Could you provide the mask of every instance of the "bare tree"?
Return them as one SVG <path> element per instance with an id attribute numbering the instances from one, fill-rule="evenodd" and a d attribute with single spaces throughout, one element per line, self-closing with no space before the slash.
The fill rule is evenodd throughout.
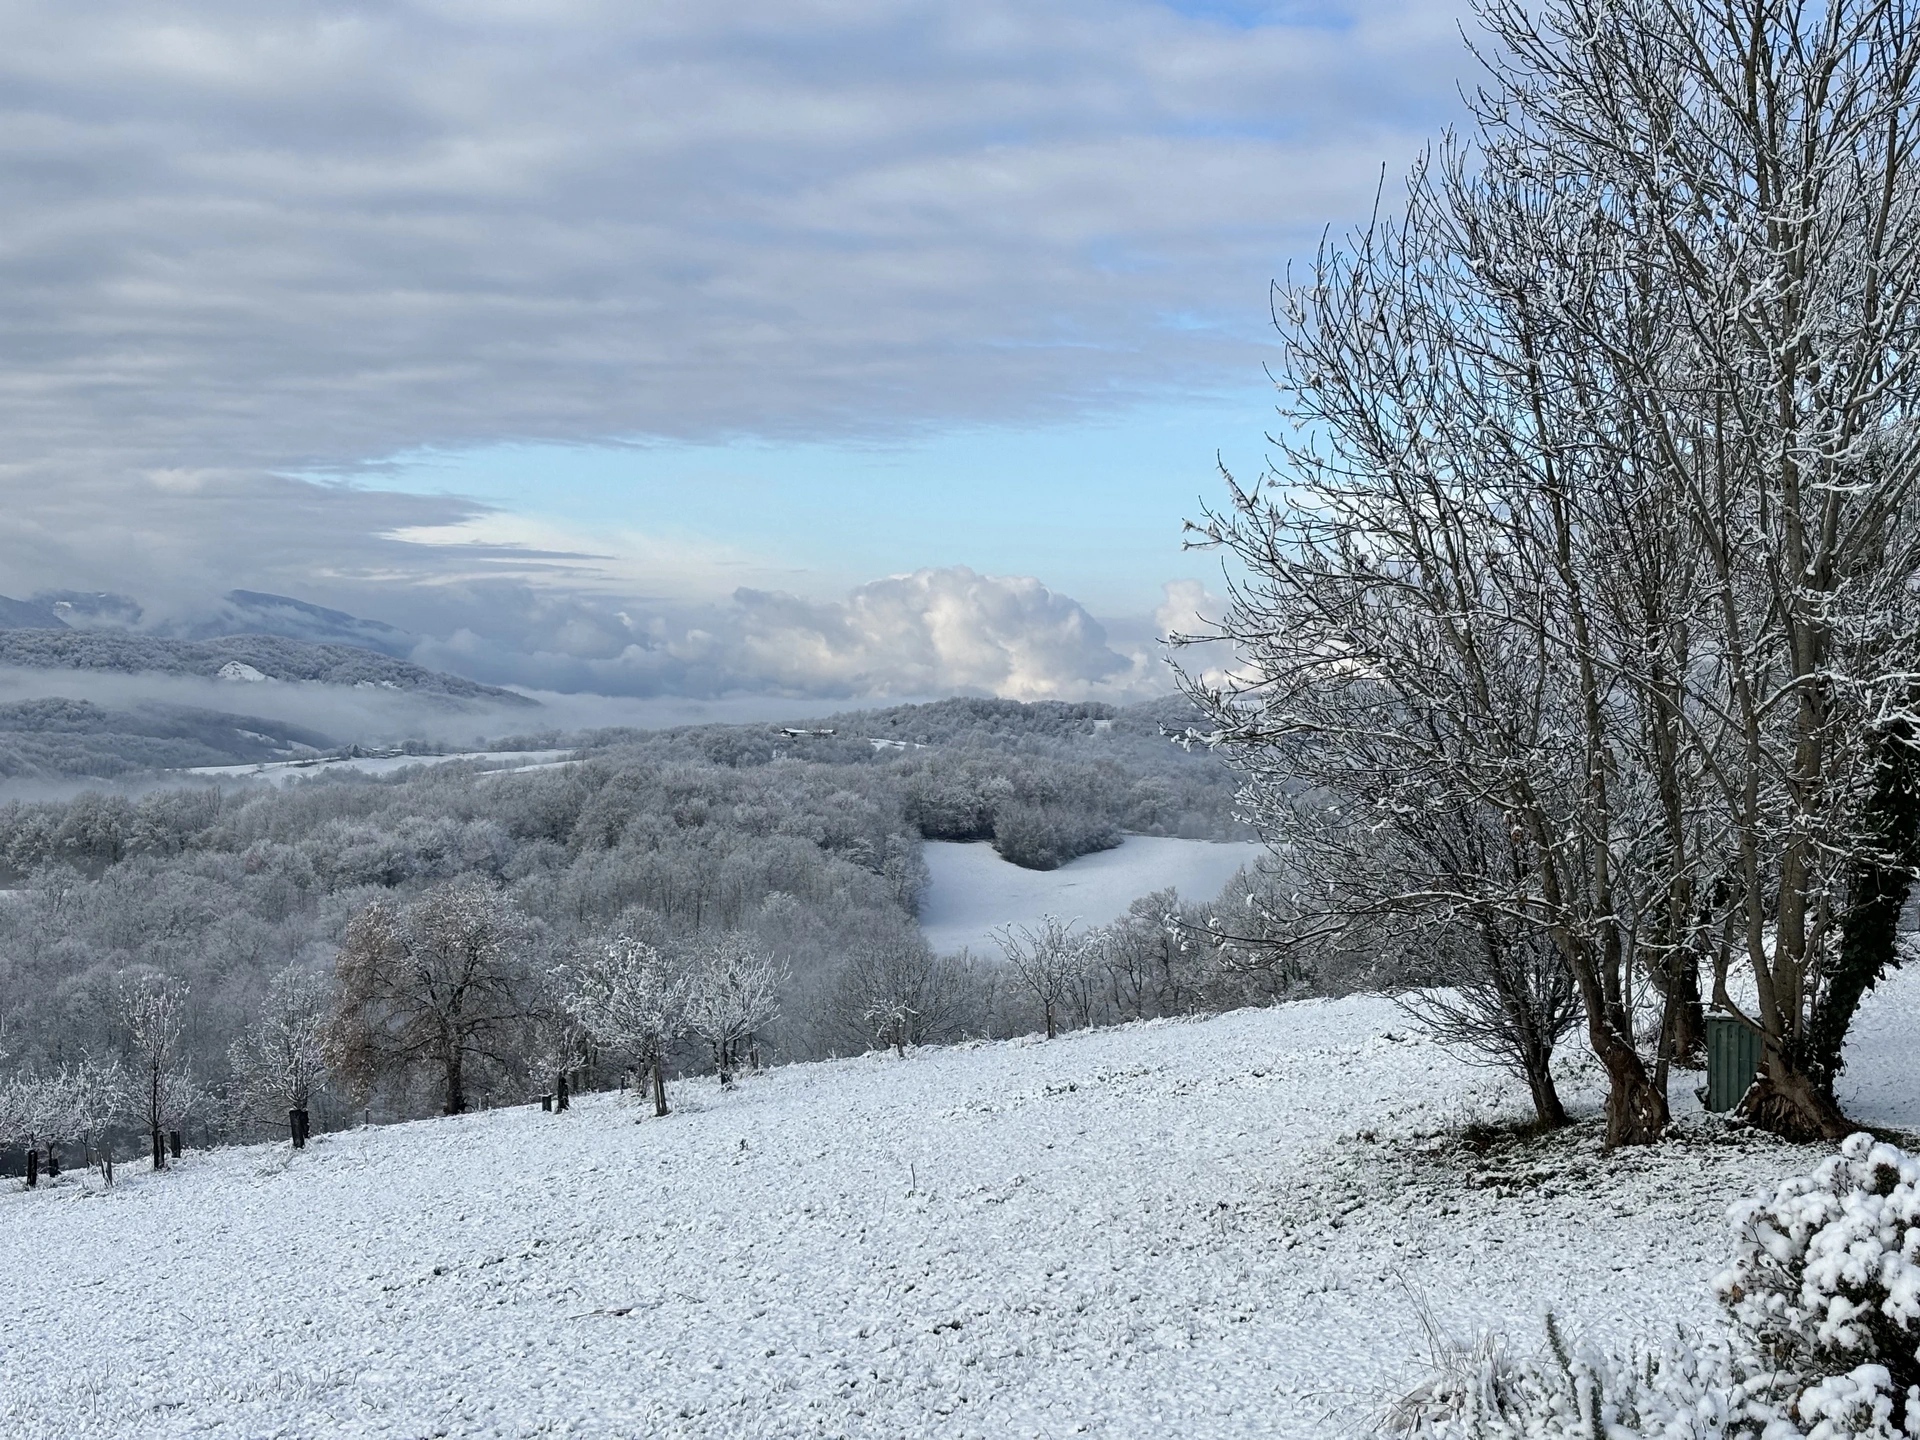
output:
<path id="1" fill-rule="evenodd" d="M 722 1087 L 731 1086 L 740 1046 L 778 1017 L 778 992 L 785 978 L 783 969 L 748 937 L 732 931 L 704 936 L 695 948 L 686 991 L 685 1015 L 688 1028 L 708 1044 Z"/>
<path id="2" fill-rule="evenodd" d="M 299 966 L 288 966 L 272 979 L 258 1015 L 229 1052 L 237 1103 L 254 1123 L 277 1126 L 288 1122 L 291 1114 L 305 1117 L 315 1093 L 327 1078 L 326 1042 L 333 1001 L 323 977 Z"/>
<path id="3" fill-rule="evenodd" d="M 994 937 L 1016 977 L 1042 1009 L 1047 1039 L 1056 1038 L 1059 1012 L 1075 995 L 1091 962 L 1092 948 L 1089 935 L 1073 933 L 1077 921 L 1062 921 L 1051 914 L 1043 916 L 1037 926 L 1008 926 L 994 932 Z"/>
<path id="4" fill-rule="evenodd" d="M 1920 115 L 1920 17 L 1906 0 L 1747 0 L 1712 8 L 1665 0 L 1563 0 L 1540 11 L 1498 0 L 1486 12 L 1501 55 L 1480 109 L 1490 166 L 1579 215 L 1579 228 L 1533 224 L 1535 270 L 1574 259 L 1601 284 L 1553 288 L 1546 316 L 1568 346 L 1605 363 L 1608 401 L 1631 418 L 1637 460 L 1666 479 L 1670 524 L 1685 527 L 1702 603 L 1683 615 L 1704 662 L 1660 677 L 1623 663 L 1622 682 L 1665 701 L 1681 761 L 1697 769 L 1740 958 L 1754 979 L 1752 1008 L 1736 1004 L 1720 972 L 1713 997 L 1763 1036 L 1763 1078 L 1743 1103 L 1751 1117 L 1782 1132 L 1840 1137 L 1850 1129 L 1829 1088 L 1843 1026 L 1827 1000 L 1865 856 L 1884 852 L 1873 810 L 1881 729 L 1913 717 L 1916 609 L 1912 578 L 1920 558 Z M 1650 324 L 1620 326 L 1626 299 Z"/>
<path id="5" fill-rule="evenodd" d="M 556 975 L 564 1007 L 587 1032 L 611 1046 L 630 1053 L 651 1076 L 656 1117 L 669 1114 L 663 1077 L 667 1049 L 685 1031 L 689 976 L 680 958 L 628 932 L 616 931 L 579 947 Z"/>
<path id="6" fill-rule="evenodd" d="M 148 972 L 121 975 L 117 988 L 118 1009 L 134 1071 L 131 1099 L 133 1112 L 148 1131 L 154 1170 L 166 1168 L 164 1132 L 180 1121 L 193 1102 L 195 1091 L 180 1068 L 179 1046 L 185 1019 L 187 985 L 175 978 Z"/>
<path id="7" fill-rule="evenodd" d="M 1281 295 L 1286 472 L 1275 485 L 1230 486 L 1231 504 L 1197 528 L 1246 564 L 1222 631 L 1243 662 L 1217 686 L 1194 685 L 1285 844 L 1303 777 L 1355 831 L 1440 808 L 1506 840 L 1488 865 L 1405 873 L 1390 908 L 1530 927 L 1552 940 L 1579 988 L 1588 1042 L 1609 1073 L 1608 1140 L 1645 1142 L 1665 1129 L 1667 1064 L 1691 1045 L 1701 958 L 1726 919 L 1754 977 L 1767 1074 L 1747 1105 L 1777 1128 L 1845 1133 L 1809 1065 L 1808 1036 L 1834 964 L 1851 860 L 1862 853 L 1875 717 L 1910 708 L 1920 430 L 1913 422 L 1920 194 L 1914 182 L 1916 27 L 1898 0 L 1815 7 L 1773 0 L 1707 10 L 1670 0 L 1571 0 L 1531 8 L 1496 0 L 1482 14 L 1494 36 L 1476 146 L 1450 145 L 1415 171 L 1405 212 L 1323 251 L 1309 286 Z M 1665 1002 L 1655 1053 L 1643 1052 L 1633 1020 L 1647 985 Z M 1721 965 L 1714 998 L 1735 1010 Z"/>
<path id="8" fill-rule="evenodd" d="M 962 976 L 967 960 L 939 956 L 916 935 L 879 935 L 864 936 L 850 945 L 837 979 L 835 1007 L 849 1030 L 867 1042 L 891 1047 L 903 1059 L 908 1047 L 949 1039 L 958 1027 L 962 1005 Z"/>
<path id="9" fill-rule="evenodd" d="M 468 1108 L 468 1066 L 472 1060 L 502 1062 L 505 1043 L 525 1013 L 530 977 L 525 957 L 532 933 L 526 919 L 505 896 L 482 882 L 464 879 L 436 889 L 404 908 L 379 900 L 354 917 L 336 961 L 340 1000 L 328 1026 L 328 1061 L 363 1086 L 391 1066 L 426 1065 L 438 1075 L 445 1114 L 460 1114 Z"/>

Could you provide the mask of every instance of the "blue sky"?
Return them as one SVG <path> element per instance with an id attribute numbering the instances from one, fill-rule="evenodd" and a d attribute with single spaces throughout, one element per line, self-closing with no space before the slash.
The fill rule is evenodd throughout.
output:
<path id="1" fill-rule="evenodd" d="M 394 623 L 420 637 L 418 658 L 497 682 L 634 694 L 852 696 L 947 690 L 1122 696 L 1164 684 L 1142 645 L 1197 598 L 1211 563 L 1180 551 L 1180 521 L 1218 491 L 1213 458 L 1257 472 L 1270 423 L 1268 285 L 1366 209 L 1455 113 L 1467 62 L 1451 0 L 1372 0 L 1280 6 L 1140 0 L 547 0 L 102 3 L 21 0 L 0 63 L 0 423 L 11 441 L 0 489 L 15 524 L 0 539 L 0 594 L 90 588 L 134 594 L 155 623 L 208 613 L 231 587 L 290 594 Z"/>
<path id="2" fill-rule="evenodd" d="M 589 536 L 609 524 L 693 539 L 725 535 L 755 555 L 791 589 L 825 597 L 886 573 L 960 564 L 995 573 L 1041 576 L 1102 616 L 1151 611 L 1169 579 L 1218 580 L 1218 561 L 1183 549 L 1182 521 L 1220 497 L 1215 456 L 1240 475 L 1258 474 L 1265 461 L 1264 431 L 1273 419 L 1271 386 L 1260 378 L 1242 393 L 1143 402 L 1118 413 L 1055 424 L 959 428 L 906 438 L 601 445 L 508 444 L 455 452 L 422 451 L 396 456 L 376 481 L 382 488 L 467 496 Z M 742 583 L 764 582 L 757 570 Z"/>

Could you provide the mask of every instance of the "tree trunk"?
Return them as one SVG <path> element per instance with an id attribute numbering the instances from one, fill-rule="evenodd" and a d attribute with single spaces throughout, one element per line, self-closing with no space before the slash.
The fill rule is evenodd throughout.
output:
<path id="1" fill-rule="evenodd" d="M 566 1111 L 570 1105 L 570 1095 L 567 1075 L 565 1071 L 561 1071 L 556 1075 L 555 1100 L 555 1113 Z"/>
<path id="2" fill-rule="evenodd" d="M 60 1172 L 59 1161 L 56 1145 L 50 1140 L 47 1146 L 47 1159 L 46 1172 L 49 1180 L 57 1178 Z"/>
<path id="3" fill-rule="evenodd" d="M 1778 1061 L 1774 1042 L 1768 1038 L 1762 1071 L 1737 1108 L 1736 1113 L 1756 1126 L 1793 1141 L 1842 1140 L 1854 1130 L 1828 1091 L 1805 1071 Z"/>
<path id="4" fill-rule="evenodd" d="M 656 1055 L 652 1060 L 651 1067 L 656 1117 L 665 1117 L 669 1112 L 664 1085 L 663 1065 L 660 1057 Z"/>
<path id="5" fill-rule="evenodd" d="M 1557 1092 L 1550 1070 L 1550 1056 L 1535 1059 L 1531 1057 L 1526 1067 L 1526 1076 L 1538 1123 L 1542 1129 L 1556 1129 L 1564 1127 L 1569 1120 Z"/>
<path id="6" fill-rule="evenodd" d="M 1050 1001 L 1045 1004 L 1045 1016 L 1046 1038 L 1050 1040 L 1056 1037 L 1055 1005 Z"/>
<path id="7" fill-rule="evenodd" d="M 1683 1069 L 1694 1070 L 1705 1068 L 1705 1010 L 1699 977 L 1699 956 L 1690 950 L 1677 955 L 1668 970 L 1667 1005 L 1671 1007 L 1670 1056 L 1672 1063 Z"/>
<path id="8" fill-rule="evenodd" d="M 36 1188 L 38 1181 L 38 1167 L 39 1157 L 37 1147 L 30 1147 L 25 1153 L 25 1159 L 26 1173 L 25 1178 L 27 1188 Z"/>
<path id="9" fill-rule="evenodd" d="M 465 1113 L 467 1106 L 463 1071 L 464 1055 L 462 1048 L 456 1043 L 449 1043 L 445 1048 L 443 1059 L 445 1075 L 445 1090 L 444 1113 L 449 1116 Z"/>

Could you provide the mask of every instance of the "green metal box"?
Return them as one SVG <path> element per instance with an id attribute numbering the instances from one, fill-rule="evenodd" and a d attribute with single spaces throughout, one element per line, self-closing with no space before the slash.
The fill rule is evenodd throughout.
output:
<path id="1" fill-rule="evenodd" d="M 1707 1049 L 1706 1109 L 1715 1112 L 1731 1111 L 1738 1104 L 1759 1072 L 1762 1044 L 1760 1033 L 1734 1016 L 1726 1014 L 1709 1014 L 1705 1017 Z"/>

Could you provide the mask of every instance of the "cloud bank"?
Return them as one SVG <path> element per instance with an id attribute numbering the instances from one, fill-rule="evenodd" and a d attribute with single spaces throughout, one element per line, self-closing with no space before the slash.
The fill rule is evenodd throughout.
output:
<path id="1" fill-rule="evenodd" d="M 20 0 L 0 58 L 0 495 L 0 588 L 117 590 L 182 613 L 233 587 L 297 595 L 433 634 L 483 660 L 517 634 L 543 645 L 520 674 L 676 675 L 702 693 L 760 674 L 803 694 L 825 685 L 908 688 L 926 677 L 1019 693 L 1118 685 L 1130 664 L 1061 596 L 952 572 L 880 582 L 843 603 L 783 596 L 766 580 L 704 618 L 667 552 L 618 588 L 652 608 L 632 626 L 610 620 L 604 556 L 494 524 L 466 500 L 382 492 L 377 459 L 412 449 L 497 443 L 881 437 L 955 425 L 1034 423 L 1259 373 L 1265 285 L 1329 218 L 1363 211 L 1384 158 L 1411 154 L 1458 68 L 1451 6 L 1359 0 L 1338 10 L 1207 18 L 1143 0 L 733 0 L 494 0 L 457 6 L 434 0 L 62 4 Z M 714 536 L 711 574 L 741 562 Z"/>
<path id="2" fill-rule="evenodd" d="M 464 627 L 444 640 L 423 640 L 409 658 L 494 683 L 514 683 L 541 690 L 641 697 L 666 695 L 713 698 L 752 694 L 822 699 L 911 698 L 958 693 L 991 694 L 1018 699 L 1060 698 L 1129 700 L 1166 692 L 1173 682 L 1150 636 L 1119 642 L 1077 602 L 1032 578 L 980 575 L 965 567 L 948 567 L 881 579 L 859 587 L 842 601 L 823 602 L 771 591 L 740 589 L 725 605 L 616 610 L 580 597 L 527 593 L 486 596 L 518 625 L 501 635 Z"/>

